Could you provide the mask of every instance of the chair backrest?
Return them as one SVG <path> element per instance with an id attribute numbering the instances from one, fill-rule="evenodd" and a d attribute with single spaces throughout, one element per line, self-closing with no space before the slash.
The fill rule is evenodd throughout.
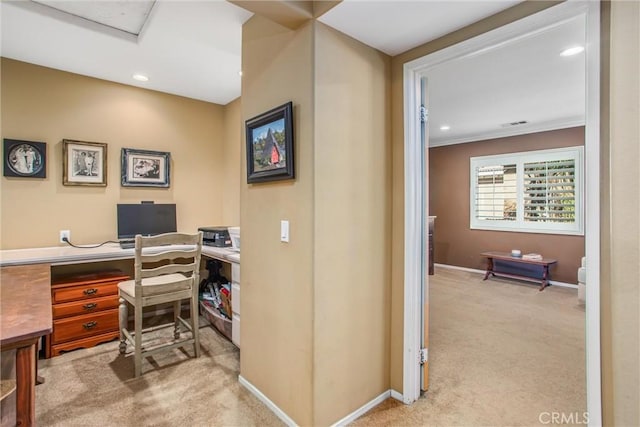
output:
<path id="1" fill-rule="evenodd" d="M 135 235 L 135 261 L 134 266 L 136 297 L 140 297 L 179 290 L 190 289 L 197 293 L 199 280 L 199 271 L 203 237 L 202 231 L 194 234 L 179 233 L 175 232 L 146 237 L 141 235 Z M 168 283 L 161 280 L 155 283 L 149 281 L 152 285 L 143 287 L 142 280 L 175 273 L 184 276 Z"/>

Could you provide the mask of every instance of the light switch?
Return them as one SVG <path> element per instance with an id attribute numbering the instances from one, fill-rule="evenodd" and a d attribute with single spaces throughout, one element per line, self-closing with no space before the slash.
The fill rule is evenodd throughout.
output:
<path id="1" fill-rule="evenodd" d="M 281 242 L 289 242 L 289 221 L 287 220 L 282 220 L 281 223 Z"/>

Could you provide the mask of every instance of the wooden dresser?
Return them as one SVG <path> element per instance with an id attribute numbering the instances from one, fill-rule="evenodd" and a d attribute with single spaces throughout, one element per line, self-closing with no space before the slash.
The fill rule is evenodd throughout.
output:
<path id="1" fill-rule="evenodd" d="M 118 283 L 130 278 L 119 270 L 111 270 L 100 272 L 74 275 L 54 279 L 51 286 L 52 297 L 53 331 L 45 340 L 45 354 L 47 358 L 58 355 L 62 352 L 83 348 L 88 348 L 119 337 L 118 318 Z"/>

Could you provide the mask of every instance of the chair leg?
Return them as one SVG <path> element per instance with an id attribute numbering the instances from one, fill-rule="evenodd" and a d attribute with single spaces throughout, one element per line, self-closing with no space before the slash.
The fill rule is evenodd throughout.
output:
<path id="1" fill-rule="evenodd" d="M 196 358 L 200 357 L 199 332 L 199 319 L 198 300 L 198 296 L 196 292 L 192 297 L 190 303 L 190 314 L 193 338 L 194 338 L 194 350 Z"/>
<path id="2" fill-rule="evenodd" d="M 135 371 L 134 373 L 136 378 L 141 375 L 142 355 L 142 308 L 137 305 L 135 307 L 135 336 L 134 363 Z"/>
<path id="3" fill-rule="evenodd" d="M 119 298 L 119 323 L 120 339 L 119 350 L 120 354 L 125 354 L 127 345 L 126 338 L 122 330 L 128 328 L 128 310 L 126 301 L 122 298 Z"/>
<path id="4" fill-rule="evenodd" d="M 181 312 L 181 301 L 176 301 L 175 300 L 173 309 L 174 313 L 174 339 L 179 339 L 180 337 L 180 321 L 178 320 L 180 316 Z"/>

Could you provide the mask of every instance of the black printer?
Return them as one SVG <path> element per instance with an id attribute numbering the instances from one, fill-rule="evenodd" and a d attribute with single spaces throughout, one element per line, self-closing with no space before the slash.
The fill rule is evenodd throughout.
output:
<path id="1" fill-rule="evenodd" d="M 228 231 L 228 227 L 220 226 L 212 226 L 210 227 L 199 227 L 198 230 L 203 232 L 203 244 L 208 246 L 219 247 L 228 247 L 232 246 L 231 238 Z"/>

